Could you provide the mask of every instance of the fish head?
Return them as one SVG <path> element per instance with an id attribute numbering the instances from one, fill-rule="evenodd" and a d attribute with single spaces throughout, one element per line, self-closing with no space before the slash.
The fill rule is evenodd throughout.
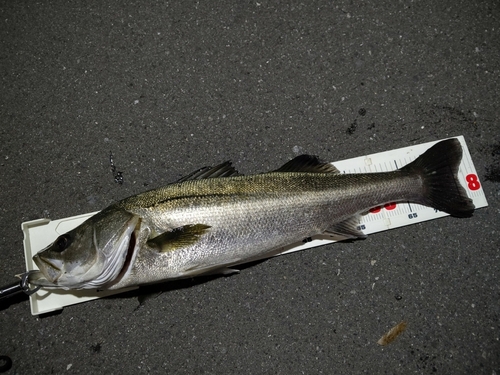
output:
<path id="1" fill-rule="evenodd" d="M 76 228 L 60 236 L 50 245 L 36 254 L 33 259 L 40 271 L 31 275 L 29 279 L 30 283 L 46 287 L 69 289 L 100 289 L 117 278 L 124 267 L 130 254 L 135 249 L 135 232 L 141 222 L 139 217 L 121 209 L 106 209 L 86 221 Z"/>

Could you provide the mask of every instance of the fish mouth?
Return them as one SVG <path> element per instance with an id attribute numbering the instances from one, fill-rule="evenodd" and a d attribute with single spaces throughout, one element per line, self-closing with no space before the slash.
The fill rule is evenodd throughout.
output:
<path id="1" fill-rule="evenodd" d="M 37 286 L 46 287 L 50 287 L 54 288 L 59 286 L 48 280 L 42 271 L 37 270 L 31 272 L 28 277 L 28 281 L 29 283 Z"/>
<path id="2" fill-rule="evenodd" d="M 33 260 L 39 269 L 39 271 L 29 278 L 30 282 L 36 285 L 51 286 L 57 286 L 57 282 L 60 277 L 63 273 L 62 268 L 63 265 L 61 261 L 55 260 L 49 260 L 37 254 L 33 258 Z M 41 276 L 42 276 L 46 279 L 44 281 Z"/>

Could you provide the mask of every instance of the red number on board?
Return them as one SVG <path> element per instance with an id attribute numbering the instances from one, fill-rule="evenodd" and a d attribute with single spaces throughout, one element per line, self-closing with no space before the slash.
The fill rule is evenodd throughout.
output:
<path id="1" fill-rule="evenodd" d="M 481 186 L 476 174 L 469 174 L 466 176 L 466 180 L 468 184 L 468 188 L 473 191 L 478 190 L 479 190 Z"/>
<path id="2" fill-rule="evenodd" d="M 396 203 L 392 202 L 392 203 L 385 204 L 384 207 L 387 210 L 394 210 L 396 207 Z"/>
<path id="3" fill-rule="evenodd" d="M 397 204 L 393 202 L 392 203 L 388 203 L 384 205 L 384 207 L 385 209 L 390 211 L 395 209 Z M 372 208 L 368 211 L 371 213 L 377 213 L 381 211 L 382 207 L 381 206 L 377 206 Z"/>

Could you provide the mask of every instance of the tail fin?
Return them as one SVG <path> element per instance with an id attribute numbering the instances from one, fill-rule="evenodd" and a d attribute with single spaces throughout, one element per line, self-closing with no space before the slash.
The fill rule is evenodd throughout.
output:
<path id="1" fill-rule="evenodd" d="M 433 146 L 411 163 L 401 168 L 401 171 L 414 174 L 415 173 L 421 177 L 423 182 L 423 195 L 421 203 L 457 217 L 471 217 L 475 207 L 458 180 L 457 174 L 462 157 L 462 148 L 460 142 L 454 138 L 439 142 Z"/>

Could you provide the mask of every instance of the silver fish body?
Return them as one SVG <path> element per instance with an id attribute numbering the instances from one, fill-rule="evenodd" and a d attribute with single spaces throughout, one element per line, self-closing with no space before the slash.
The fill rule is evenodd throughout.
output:
<path id="1" fill-rule="evenodd" d="M 68 289 L 83 288 L 115 289 L 210 273 L 227 272 L 231 266 L 271 255 L 280 248 L 313 236 L 334 234 L 349 238 L 363 238 L 364 234 L 357 228 L 360 215 L 375 206 L 390 202 L 408 201 L 427 205 L 460 217 L 471 216 L 474 206 L 456 178 L 462 154 L 460 143 L 455 138 L 436 144 L 412 163 L 394 172 L 362 174 L 340 174 L 333 166 L 308 155 L 299 156 L 274 172 L 242 177 L 227 163 L 197 171 L 176 183 L 127 198 L 112 205 L 61 237 L 33 258 L 41 270 L 29 280 L 34 284 Z"/>

